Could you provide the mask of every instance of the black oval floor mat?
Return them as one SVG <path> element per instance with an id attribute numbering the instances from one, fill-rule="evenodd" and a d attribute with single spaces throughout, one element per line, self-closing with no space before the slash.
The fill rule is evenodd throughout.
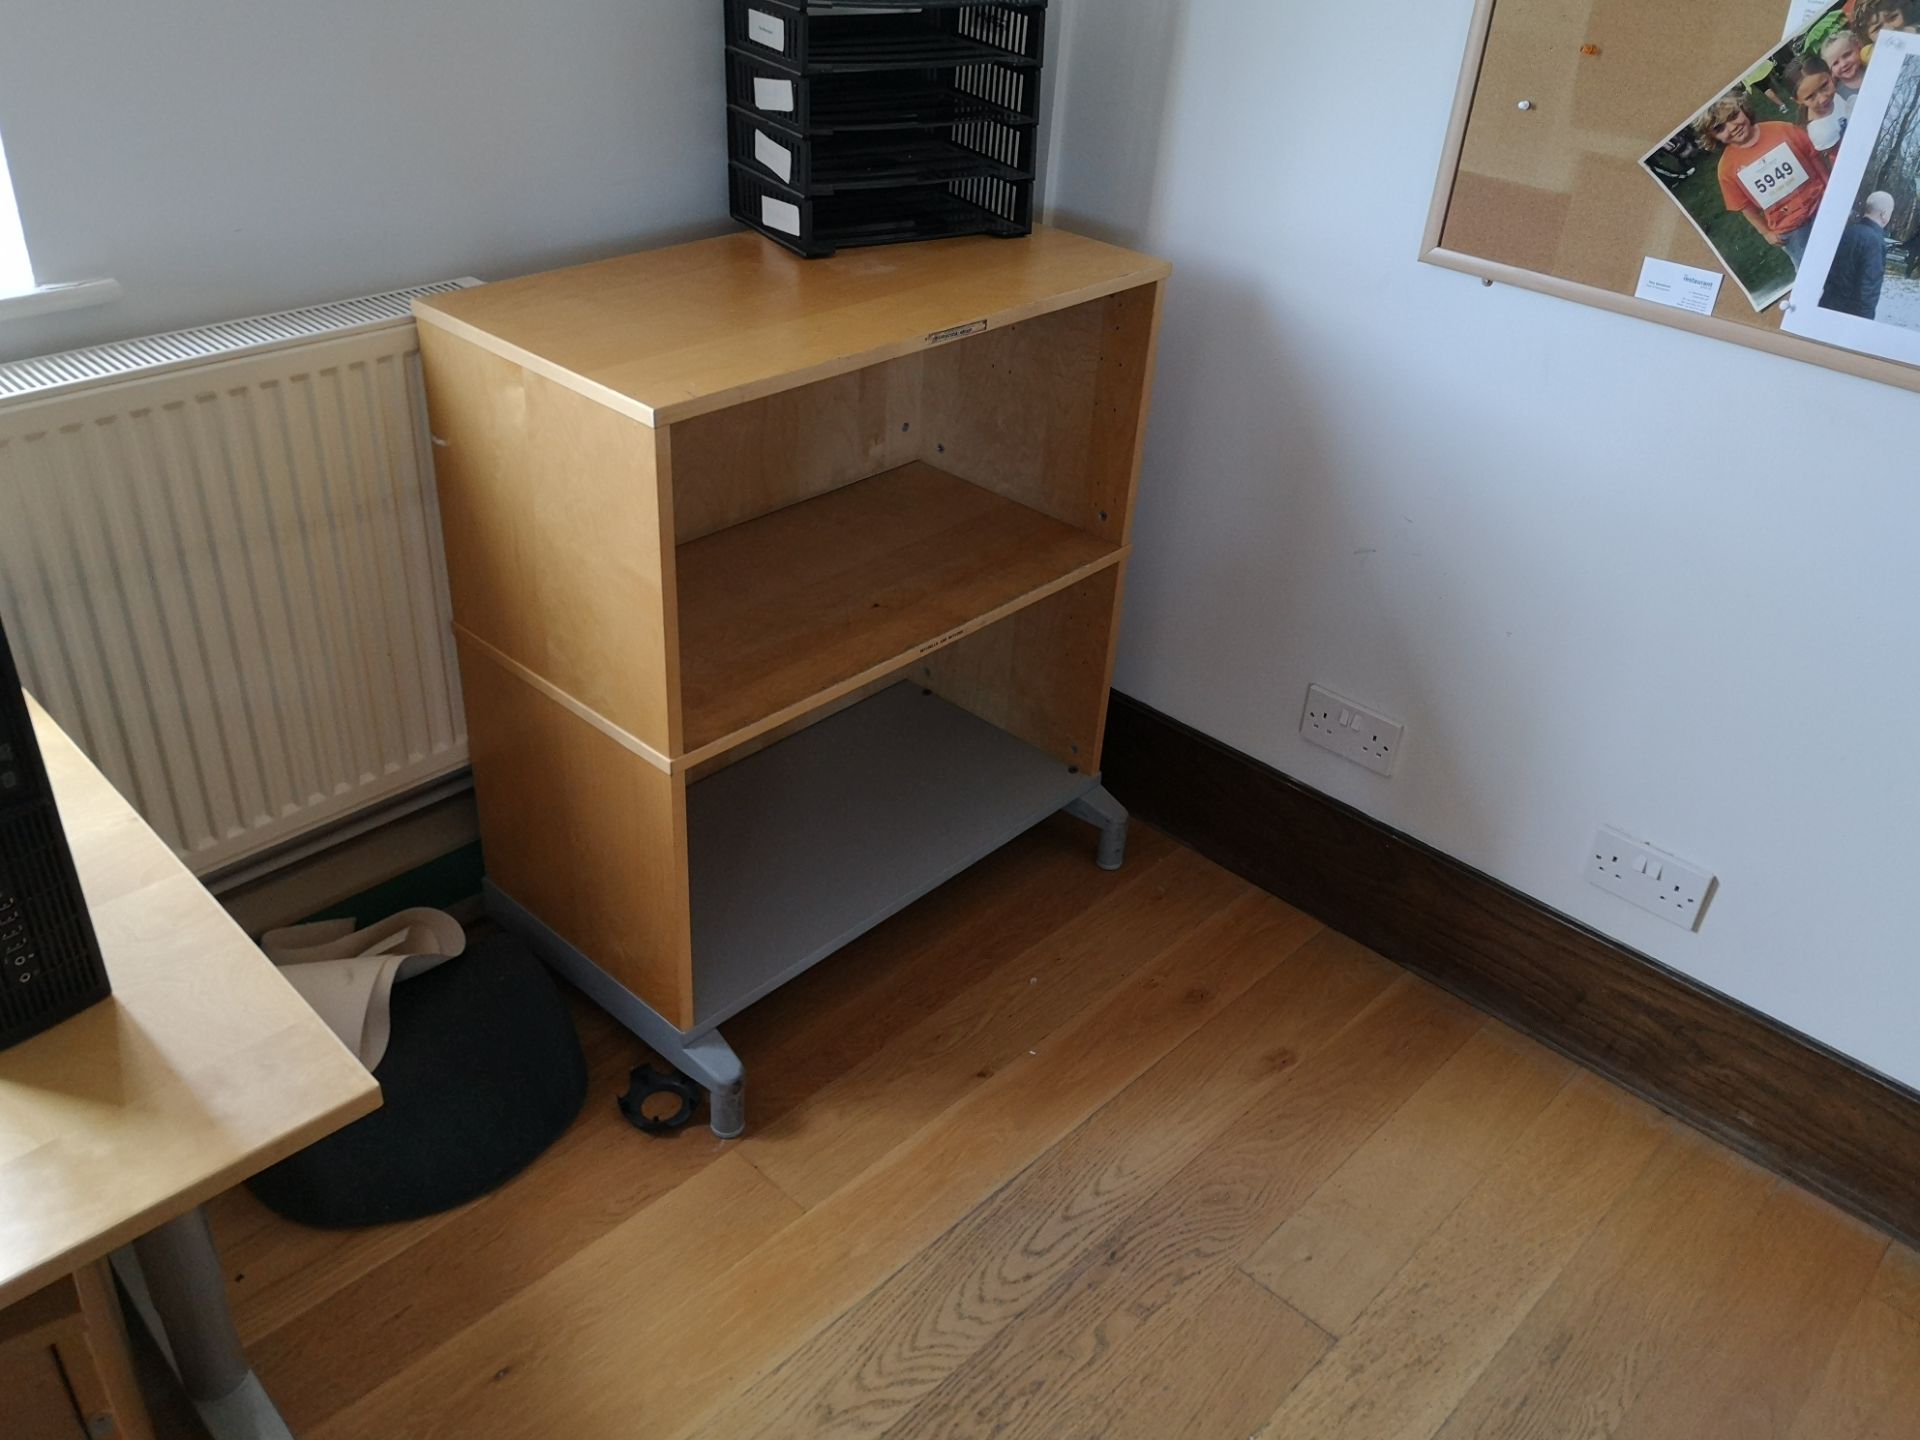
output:
<path id="1" fill-rule="evenodd" d="M 513 938 L 495 934 L 476 941 L 464 956 L 393 988 L 391 1043 L 375 1075 L 383 1087 L 383 1108 L 254 1177 L 249 1186 L 266 1206 L 298 1223 L 327 1228 L 367 1226 L 417 1218 L 457 1206 L 500 1186 L 544 1152 L 582 1110 L 587 1088 L 587 1068 L 565 999 L 543 966 Z"/>

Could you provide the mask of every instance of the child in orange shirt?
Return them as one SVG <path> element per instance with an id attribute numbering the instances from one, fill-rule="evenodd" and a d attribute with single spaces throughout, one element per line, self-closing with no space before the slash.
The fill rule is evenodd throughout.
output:
<path id="1" fill-rule="evenodd" d="M 1718 170 L 1723 200 L 1728 212 L 1739 212 L 1768 243 L 1784 250 L 1797 271 L 1828 179 L 1828 167 L 1802 127 L 1782 122 L 1757 120 L 1746 96 L 1735 92 L 1714 103 L 1695 124 L 1703 144 L 1721 151 Z"/>

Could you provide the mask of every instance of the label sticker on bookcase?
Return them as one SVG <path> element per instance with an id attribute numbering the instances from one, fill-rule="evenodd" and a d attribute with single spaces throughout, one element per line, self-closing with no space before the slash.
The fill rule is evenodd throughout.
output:
<path id="1" fill-rule="evenodd" d="M 764 132 L 756 129 L 754 146 L 756 159 L 771 172 L 776 175 L 785 183 L 791 184 L 793 172 L 793 155 L 791 150 L 775 141 Z"/>
<path id="2" fill-rule="evenodd" d="M 795 108 L 794 83 L 789 80 L 771 79 L 754 77 L 754 102 L 757 108 L 769 112 L 791 113 Z"/>
<path id="3" fill-rule="evenodd" d="M 984 332 L 988 327 L 989 322 L 983 319 L 978 321 L 956 326 L 930 334 L 925 342 L 929 345 L 938 345 Z"/>
<path id="4" fill-rule="evenodd" d="M 748 9 L 747 16 L 749 38 L 759 44 L 783 53 L 786 48 L 786 26 L 783 20 L 756 9 Z"/>
<path id="5" fill-rule="evenodd" d="M 795 204 L 769 196 L 761 198 L 762 222 L 770 228 L 798 237 L 802 232 L 800 207 Z"/>

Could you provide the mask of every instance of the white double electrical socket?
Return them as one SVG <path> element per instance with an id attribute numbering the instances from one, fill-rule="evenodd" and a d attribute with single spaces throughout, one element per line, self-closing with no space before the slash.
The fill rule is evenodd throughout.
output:
<path id="1" fill-rule="evenodd" d="M 1300 730 L 1302 737 L 1378 774 L 1391 776 L 1404 738 L 1404 726 L 1318 685 L 1311 685 Z"/>
<path id="2" fill-rule="evenodd" d="M 1597 833 L 1585 867 L 1589 882 L 1691 932 L 1699 927 L 1702 911 L 1717 883 L 1715 877 L 1696 866 L 1634 839 L 1611 827 L 1602 826 Z"/>

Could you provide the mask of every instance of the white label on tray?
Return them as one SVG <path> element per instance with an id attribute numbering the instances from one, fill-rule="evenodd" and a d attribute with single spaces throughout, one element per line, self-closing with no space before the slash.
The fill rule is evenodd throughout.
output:
<path id="1" fill-rule="evenodd" d="M 759 44 L 783 53 L 786 48 L 786 26 L 783 20 L 756 9 L 749 9 L 747 13 L 748 34 L 750 39 Z"/>
<path id="2" fill-rule="evenodd" d="M 1803 186 L 1810 177 L 1787 143 L 1782 142 L 1757 160 L 1739 170 L 1737 178 L 1763 211 L 1769 210 Z"/>
<path id="3" fill-rule="evenodd" d="M 761 204 L 763 223 L 768 227 L 797 237 L 801 235 L 801 212 L 798 205 L 772 197 L 763 197 Z"/>
<path id="4" fill-rule="evenodd" d="M 791 150 L 775 141 L 764 132 L 756 129 L 754 145 L 755 157 L 761 164 L 785 183 L 791 184 L 793 172 L 793 155 Z"/>
<path id="5" fill-rule="evenodd" d="M 754 77 L 754 104 L 763 111 L 790 113 L 795 109 L 794 83 L 789 80 Z"/>

